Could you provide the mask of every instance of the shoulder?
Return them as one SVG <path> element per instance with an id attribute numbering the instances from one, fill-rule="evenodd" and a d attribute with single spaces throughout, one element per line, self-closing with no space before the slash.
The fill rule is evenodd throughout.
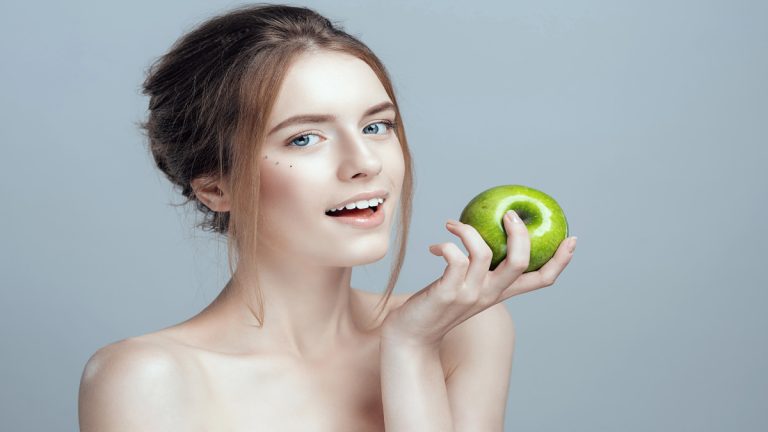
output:
<path id="1" fill-rule="evenodd" d="M 85 366 L 82 378 L 85 383 L 92 384 L 99 384 L 106 380 L 120 380 L 128 376 L 138 379 L 138 375 L 150 377 L 172 377 L 177 374 L 179 361 L 176 354 L 170 349 L 157 342 L 141 337 L 133 337 L 110 344 L 99 349 L 90 357 Z"/>
<path id="2" fill-rule="evenodd" d="M 148 430 L 170 430 L 181 426 L 188 417 L 188 410 L 191 399 L 185 376 L 187 372 L 177 353 L 160 343 L 140 337 L 122 340 L 100 348 L 89 359 L 85 365 L 81 378 L 79 394 L 79 411 L 81 431 Z"/>
<path id="3" fill-rule="evenodd" d="M 502 430 L 508 394 L 514 347 L 514 325 L 510 314 L 503 302 L 492 306 L 471 317 L 452 329 L 445 337 L 441 348 L 445 353 L 450 369 L 446 378 L 446 388 L 452 411 L 454 426 L 457 431 L 482 430 Z"/>
<path id="4" fill-rule="evenodd" d="M 441 355 L 446 373 L 446 378 L 450 376 L 461 362 L 467 362 L 473 356 L 493 356 L 498 359 L 510 360 L 514 346 L 515 327 L 511 315 L 504 303 L 500 302 L 482 311 L 459 324 L 448 332 L 441 343 Z"/>
<path id="5" fill-rule="evenodd" d="M 448 332 L 444 338 L 442 346 L 454 353 L 465 350 L 466 346 L 493 343 L 503 340 L 513 341 L 510 337 L 514 338 L 514 323 L 510 314 L 505 304 L 500 302 L 482 311 L 462 322 Z"/>

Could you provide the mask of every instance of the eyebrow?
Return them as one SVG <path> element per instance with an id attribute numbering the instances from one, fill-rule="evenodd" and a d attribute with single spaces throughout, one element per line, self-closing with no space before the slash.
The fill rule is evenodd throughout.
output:
<path id="1" fill-rule="evenodd" d="M 281 129 L 294 124 L 314 123 L 318 123 L 334 121 L 337 117 L 333 115 L 321 114 L 303 114 L 299 115 L 293 116 L 281 122 L 272 129 L 268 134 L 269 136 Z M 371 107 L 363 113 L 363 117 L 365 117 L 388 110 L 395 110 L 395 107 L 393 103 L 389 101 L 385 101 Z"/>

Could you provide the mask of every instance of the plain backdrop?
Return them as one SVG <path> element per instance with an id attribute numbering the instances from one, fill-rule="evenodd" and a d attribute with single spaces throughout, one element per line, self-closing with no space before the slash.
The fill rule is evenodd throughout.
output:
<path id="1" fill-rule="evenodd" d="M 572 1 L 338 1 L 294 2 L 316 9 L 371 46 L 391 72 L 415 161 L 416 191 L 408 253 L 396 293 L 417 291 L 443 273 L 444 260 L 427 252 L 429 243 L 458 240 L 443 227 L 478 192 L 500 184 L 523 184 L 545 191 L 559 201 L 579 242 L 573 261 L 554 286 L 506 300 L 518 331 L 505 423 L 507 431 L 768 431 L 766 224 L 768 174 L 768 3 L 761 1 Z M 126 337 L 148 333 L 190 318 L 210 302 L 227 280 L 224 242 L 192 227 L 198 219 L 192 208 L 172 208 L 182 198 L 154 167 L 136 123 L 144 118 L 148 100 L 139 93 L 146 68 L 180 36 L 204 19 L 242 3 L 206 1 L 76 1 L 3 2 L 0 8 L 0 143 L 0 226 L 0 429 L 7 431 L 77 431 L 77 393 L 84 364 L 98 348 Z M 384 291 L 393 253 L 382 261 L 355 269 L 352 285 L 375 293 Z"/>

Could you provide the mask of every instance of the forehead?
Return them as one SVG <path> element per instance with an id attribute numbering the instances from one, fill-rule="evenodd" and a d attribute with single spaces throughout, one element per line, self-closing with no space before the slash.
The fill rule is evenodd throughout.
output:
<path id="1" fill-rule="evenodd" d="M 304 53 L 297 57 L 289 68 L 280 88 L 271 117 L 271 124 L 277 123 L 282 119 L 295 114 L 316 113 L 348 113 L 352 114 L 361 112 L 379 102 L 390 99 L 374 71 L 363 61 L 349 54 L 321 51 L 322 52 Z"/>

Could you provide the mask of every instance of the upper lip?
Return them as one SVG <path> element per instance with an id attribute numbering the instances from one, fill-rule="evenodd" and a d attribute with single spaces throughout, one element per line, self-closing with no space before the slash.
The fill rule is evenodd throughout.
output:
<path id="1" fill-rule="evenodd" d="M 377 191 L 364 192 L 353 196 L 348 198 L 342 202 L 338 204 L 333 206 L 326 210 L 327 211 L 345 206 L 350 203 L 362 200 L 368 200 L 372 198 L 378 198 L 380 197 L 384 199 L 388 198 L 388 192 L 384 190 L 375 190 Z"/>

